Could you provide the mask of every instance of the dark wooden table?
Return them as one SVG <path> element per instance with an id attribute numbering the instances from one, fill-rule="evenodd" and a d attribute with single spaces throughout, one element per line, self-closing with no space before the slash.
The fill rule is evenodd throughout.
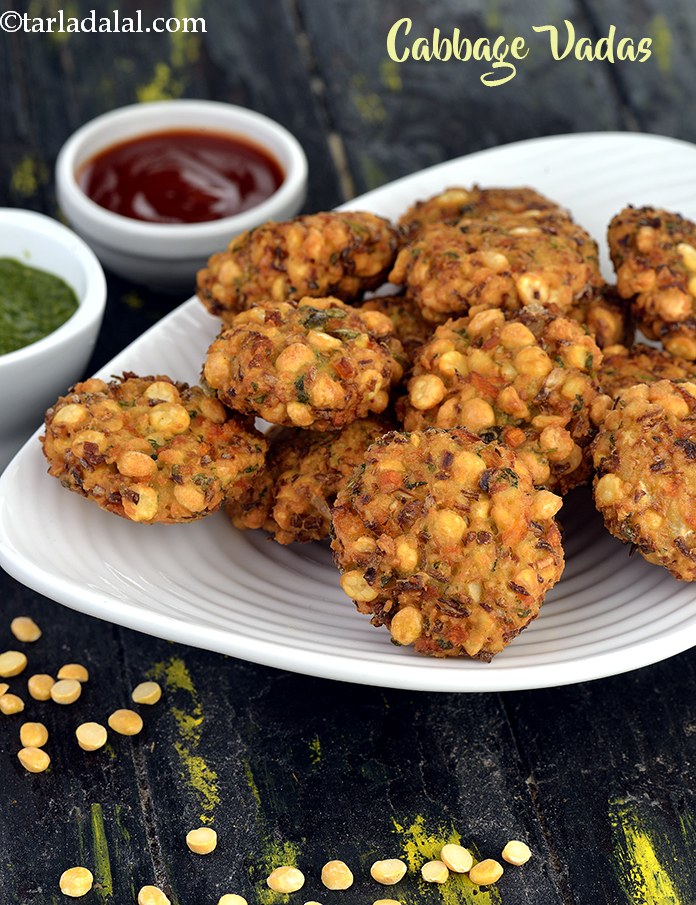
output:
<path id="1" fill-rule="evenodd" d="M 369 865 L 378 857 L 404 856 L 415 868 L 455 836 L 480 856 L 496 856 L 509 837 L 527 840 L 535 855 L 523 869 L 509 868 L 497 886 L 479 891 L 465 881 L 427 888 L 414 873 L 392 893 L 403 903 L 681 905 L 696 902 L 696 679 L 692 652 L 627 675 L 570 687 L 520 693 L 461 695 L 389 691 L 301 677 L 151 638 L 75 613 L 27 589 L 0 575 L 0 649 L 17 646 L 8 629 L 12 616 L 31 614 L 45 630 L 40 641 L 28 647 L 31 671 L 50 671 L 70 660 L 85 663 L 92 675 L 82 699 L 69 710 L 30 701 L 23 717 L 47 723 L 53 767 L 43 776 L 26 774 L 16 759 L 20 716 L 0 717 L 0 902 L 4 905 L 53 905 L 66 901 L 57 888 L 61 871 L 74 863 L 91 867 L 98 882 L 84 902 L 132 905 L 142 884 L 159 884 L 177 905 L 213 905 L 223 892 L 238 891 L 252 902 L 368 903 L 391 892 L 369 881 Z M 525 137 L 584 130 L 636 129 L 696 140 L 693 48 L 696 37 L 696 8 L 686 0 L 663 9 L 655 0 L 548 0 L 544 3 L 377 0 L 151 0 L 147 3 L 120 2 L 121 15 L 203 15 L 206 35 L 0 34 L 0 181 L 3 204 L 57 213 L 51 169 L 61 143 L 83 121 L 121 104 L 170 97 L 205 97 L 247 105 L 288 125 L 305 147 L 311 165 L 307 211 L 327 209 L 356 193 L 453 156 Z M 393 63 L 385 52 L 386 31 L 401 16 L 412 16 L 415 34 L 459 26 L 465 35 L 525 35 L 532 50 L 511 82 L 494 90 L 480 84 L 483 63 Z M 532 24 L 562 24 L 567 17 L 580 34 L 600 38 L 613 22 L 620 35 L 653 38 L 653 56 L 646 63 L 554 62 Z M 90 371 L 107 360 L 178 302 L 110 277 L 107 316 Z M 133 739 L 117 737 L 98 755 L 80 752 L 71 731 L 78 722 L 129 704 L 131 687 L 148 675 L 161 680 L 165 698 L 147 713 L 145 731 Z M 271 894 L 263 882 L 271 867 L 296 858 L 308 877 L 306 888 L 288 899 Z M 348 893 L 326 892 L 317 879 L 323 862 L 339 856 L 353 865 L 357 883 Z M 197 859 L 184 846 L 184 834 L 202 820 L 216 828 L 221 842 L 215 855 Z M 55 16 L 56 0 L 16 1 L 17 10 Z M 116 5 L 108 0 L 65 2 L 66 15 L 86 6 L 105 16 Z"/>

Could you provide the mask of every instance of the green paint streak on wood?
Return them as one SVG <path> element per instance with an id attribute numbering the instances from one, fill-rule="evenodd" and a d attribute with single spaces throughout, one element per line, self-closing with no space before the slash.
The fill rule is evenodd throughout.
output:
<path id="1" fill-rule="evenodd" d="M 244 760 L 243 759 L 242 764 L 247 785 L 256 803 L 258 809 L 261 810 L 261 797 L 257 786 L 255 780 L 251 766 L 248 761 Z"/>
<path id="2" fill-rule="evenodd" d="M 385 88 L 393 92 L 397 92 L 401 91 L 403 86 L 398 63 L 392 59 L 386 58 L 380 62 L 379 69 L 380 79 Z"/>
<path id="3" fill-rule="evenodd" d="M 661 14 L 656 14 L 651 20 L 648 26 L 648 34 L 652 39 L 652 50 L 655 56 L 659 70 L 663 73 L 667 73 L 671 71 L 672 57 L 672 48 L 673 40 L 669 25 L 665 16 Z"/>
<path id="4" fill-rule="evenodd" d="M 398 900 L 405 905 L 418 905 L 433 887 L 420 879 L 420 869 L 426 861 L 438 859 L 442 847 L 449 843 L 466 845 L 476 860 L 480 860 L 480 853 L 470 844 L 462 843 L 460 834 L 451 824 L 428 827 L 423 815 L 418 814 L 409 821 L 400 822 L 393 818 L 393 825 L 402 847 L 403 859 L 408 866 L 409 872 L 416 875 L 417 890 L 413 899 L 413 893 L 399 891 Z M 500 905 L 502 899 L 498 890 L 494 887 L 479 887 L 472 883 L 466 875 L 451 874 L 446 884 L 438 887 L 441 902 L 445 905 Z"/>
<path id="5" fill-rule="evenodd" d="M 27 198 L 35 196 L 41 185 L 45 184 L 48 177 L 46 168 L 44 164 L 31 155 L 27 155 L 20 160 L 12 170 L 10 181 L 11 190 L 17 195 Z"/>
<path id="6" fill-rule="evenodd" d="M 185 662 L 176 656 L 168 660 L 154 665 L 148 673 L 148 677 L 164 683 L 167 694 L 172 695 L 185 695 L 188 699 L 185 707 L 172 703 L 168 711 L 176 723 L 179 739 L 173 745 L 180 759 L 182 777 L 196 794 L 202 811 L 200 817 L 201 823 L 213 823 L 215 809 L 220 803 L 218 775 L 207 763 L 198 750 L 201 742 L 202 728 L 205 718 L 200 700 Z"/>
<path id="7" fill-rule="evenodd" d="M 128 845 L 132 836 L 122 821 L 122 806 L 119 804 L 115 804 L 115 822 L 122 840 Z"/>
<path id="8" fill-rule="evenodd" d="M 361 153 L 359 156 L 359 163 L 366 185 L 370 189 L 376 188 L 384 184 L 388 181 L 387 176 L 383 169 L 370 157 L 368 153 Z"/>
<path id="9" fill-rule="evenodd" d="M 105 903 L 113 897 L 113 884 L 108 845 L 105 831 L 102 808 L 100 804 L 94 802 L 91 806 L 91 826 L 92 834 L 94 871 L 97 882 L 95 887 L 95 891 L 100 902 Z"/>
<path id="10" fill-rule="evenodd" d="M 681 833 L 689 851 L 693 850 L 696 845 L 696 821 L 693 815 L 688 812 L 679 815 L 679 822 Z"/>
<path id="11" fill-rule="evenodd" d="M 609 819 L 614 837 L 613 859 L 619 883 L 626 896 L 626 901 L 632 905 L 686 905 L 657 854 L 653 834 L 633 805 L 622 799 L 610 800 Z"/>
<path id="12" fill-rule="evenodd" d="M 499 0 L 489 0 L 485 5 L 484 19 L 486 28 L 489 33 L 500 31 L 502 26 L 502 17 L 499 5 Z"/>
<path id="13" fill-rule="evenodd" d="M 322 756 L 320 739 L 316 736 L 309 741 L 310 756 L 310 760 L 313 765 L 319 764 Z"/>
<path id="14" fill-rule="evenodd" d="M 115 824 L 118 831 L 116 838 L 116 857 L 118 861 L 128 862 L 130 849 L 131 834 L 123 822 L 122 805 L 116 804 L 114 808 Z M 134 878 L 131 873 L 129 876 L 129 887 L 132 899 L 134 902 L 136 898 L 135 883 Z M 125 851 L 123 857 L 121 856 L 122 848 Z"/>
<path id="15" fill-rule="evenodd" d="M 84 817 L 82 813 L 79 809 L 76 809 L 75 818 L 78 836 L 78 845 L 79 863 L 84 865 L 86 857 L 86 849 L 83 831 L 84 829 Z"/>
<path id="16" fill-rule="evenodd" d="M 361 73 L 353 76 L 350 80 L 350 90 L 353 102 L 360 117 L 366 124 L 377 124 L 385 121 L 387 117 L 387 112 L 381 97 L 378 93 L 371 90 L 371 86 L 366 76 Z"/>
<path id="17" fill-rule="evenodd" d="M 353 100 L 360 117 L 366 124 L 377 124 L 385 121 L 387 114 L 380 95 L 375 92 L 369 92 L 365 94 L 355 94 Z"/>

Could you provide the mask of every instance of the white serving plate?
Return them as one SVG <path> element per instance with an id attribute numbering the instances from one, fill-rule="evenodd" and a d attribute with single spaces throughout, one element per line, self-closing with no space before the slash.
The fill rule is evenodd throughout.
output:
<path id="1" fill-rule="evenodd" d="M 47 474 L 36 433 L 0 477 L 0 563 L 16 578 L 50 598 L 94 616 L 158 636 L 291 671 L 366 684 L 429 691 L 503 691 L 562 685 L 621 673 L 671 656 L 696 644 L 696 589 L 636 556 L 605 532 L 582 490 L 569 496 L 564 511 L 567 565 L 562 581 L 549 595 L 539 618 L 490 664 L 466 660 L 433 660 L 391 644 L 386 629 L 374 630 L 341 591 L 327 546 L 318 544 L 283 547 L 268 541 L 262 532 L 237 532 L 220 513 L 193 525 L 144 527 L 118 519 L 65 490 Z M 683 177 L 696 169 L 696 146 L 662 137 L 624 133 L 600 133 L 536 139 L 474 154 L 429 169 L 369 193 L 344 206 L 396 217 L 411 203 L 454 184 L 530 185 L 563 203 L 602 244 L 609 218 L 626 204 L 665 206 L 696 219 L 696 183 Z M 217 323 L 194 298 L 163 319 L 101 370 L 101 377 L 129 370 L 145 374 L 165 373 L 179 380 L 196 381 L 209 343 L 217 333 Z M 610 275 L 607 255 L 603 253 L 604 270 Z"/>

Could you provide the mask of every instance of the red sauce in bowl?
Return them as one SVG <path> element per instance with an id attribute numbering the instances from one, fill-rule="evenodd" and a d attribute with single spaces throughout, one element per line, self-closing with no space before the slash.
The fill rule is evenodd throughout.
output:
<path id="1" fill-rule="evenodd" d="M 274 193 L 285 179 L 282 168 L 267 150 L 237 136 L 209 131 L 173 130 L 140 136 L 109 147 L 94 156 L 81 166 L 76 175 L 79 186 L 97 204 L 115 213 L 141 221 L 175 224 L 205 222 L 235 215 L 256 206 Z"/>

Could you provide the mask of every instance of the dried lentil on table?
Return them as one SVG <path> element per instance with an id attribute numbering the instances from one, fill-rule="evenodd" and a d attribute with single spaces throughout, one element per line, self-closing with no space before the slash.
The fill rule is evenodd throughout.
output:
<path id="1" fill-rule="evenodd" d="M 13 693 L 5 693 L 0 698 L 0 711 L 5 715 L 10 715 L 21 712 L 23 711 L 25 706 L 23 700 Z"/>
<path id="2" fill-rule="evenodd" d="M 440 858 L 450 870 L 456 873 L 465 873 L 469 871 L 473 864 L 473 857 L 469 851 L 461 845 L 455 844 L 447 844 L 441 849 Z"/>
<path id="3" fill-rule="evenodd" d="M 132 736 L 137 734 L 143 729 L 143 722 L 141 717 L 134 711 L 127 709 L 119 709 L 111 714 L 108 719 L 108 724 L 111 729 L 121 735 Z"/>
<path id="4" fill-rule="evenodd" d="M 502 851 L 502 858 L 509 863 L 518 866 L 525 864 L 531 857 L 531 850 L 524 842 L 517 840 L 510 840 L 505 846 Z"/>
<path id="5" fill-rule="evenodd" d="M 137 901 L 139 905 L 171 905 L 170 899 L 157 887 L 150 885 L 146 885 L 139 890 Z"/>
<path id="6" fill-rule="evenodd" d="M 55 683 L 55 679 L 51 676 L 47 674 L 34 674 L 27 681 L 27 686 L 29 694 L 34 700 L 41 701 L 48 701 L 51 697 L 51 690 Z"/>
<path id="7" fill-rule="evenodd" d="M 17 651 L 9 650 L 0 654 L 0 677 L 5 678 L 13 677 L 19 675 L 26 667 L 28 661 L 26 655 Z"/>
<path id="8" fill-rule="evenodd" d="M 132 693 L 132 700 L 138 704 L 153 705 L 160 700 L 162 693 L 160 685 L 156 682 L 151 681 L 138 684 Z"/>
<path id="9" fill-rule="evenodd" d="M 38 625 L 30 617 L 20 616 L 13 619 L 10 625 L 11 632 L 17 640 L 26 643 L 31 643 L 36 641 L 41 637 L 42 633 Z"/>
<path id="10" fill-rule="evenodd" d="M 354 880 L 353 874 L 347 864 L 340 860 L 333 860 L 326 863 L 323 867 L 321 873 L 321 879 L 324 886 L 331 890 L 343 890 L 348 888 L 353 884 Z"/>
<path id="11" fill-rule="evenodd" d="M 471 868 L 468 875 L 470 880 L 475 884 L 481 886 L 486 886 L 498 881 L 503 874 L 503 868 L 501 864 L 493 859 L 486 859 L 479 862 Z"/>
<path id="12" fill-rule="evenodd" d="M 82 683 L 89 681 L 89 674 L 87 669 L 80 664 L 64 664 L 59 670 L 57 674 L 58 680 L 68 679 L 72 679 Z"/>
<path id="13" fill-rule="evenodd" d="M 405 863 L 397 859 L 385 859 L 373 863 L 370 869 L 371 876 L 377 882 L 383 885 L 394 885 L 400 881 L 406 873 L 407 868 Z"/>
<path id="14" fill-rule="evenodd" d="M 20 728 L 20 742 L 24 747 L 42 748 L 48 740 L 49 735 L 46 726 L 39 722 L 24 722 Z"/>
<path id="15" fill-rule="evenodd" d="M 87 722 L 78 726 L 75 732 L 79 747 L 83 750 L 88 751 L 94 751 L 103 747 L 107 740 L 107 729 L 102 725 L 95 722 Z"/>
<path id="16" fill-rule="evenodd" d="M 17 756 L 21 764 L 27 772 L 36 773 L 44 772 L 47 769 L 51 762 L 48 754 L 40 748 L 34 747 L 24 747 L 18 752 Z"/>
<path id="17" fill-rule="evenodd" d="M 202 827 L 189 831 L 186 837 L 186 843 L 189 849 L 193 852 L 200 855 L 206 855 L 213 852 L 217 846 L 217 835 L 216 831 L 208 827 Z"/>
<path id="18" fill-rule="evenodd" d="M 77 867 L 70 868 L 63 872 L 60 878 L 59 885 L 62 893 L 67 896 L 75 898 L 84 896 L 92 889 L 93 883 L 93 874 L 87 868 Z"/>
<path id="19" fill-rule="evenodd" d="M 300 870 L 293 866 L 282 866 L 273 870 L 267 879 L 267 885 L 274 891 L 280 893 L 289 893 L 297 891 L 304 885 L 305 879 L 303 874 Z"/>
<path id="20" fill-rule="evenodd" d="M 449 877 L 449 871 L 446 865 L 441 860 L 432 860 L 424 864 L 421 869 L 421 873 L 423 880 L 429 883 L 441 884 L 446 882 Z"/>
<path id="21" fill-rule="evenodd" d="M 58 681 L 51 687 L 50 692 L 51 699 L 56 703 L 63 705 L 69 705 L 78 700 L 82 692 L 82 686 L 80 682 L 74 679 L 63 679 Z"/>

